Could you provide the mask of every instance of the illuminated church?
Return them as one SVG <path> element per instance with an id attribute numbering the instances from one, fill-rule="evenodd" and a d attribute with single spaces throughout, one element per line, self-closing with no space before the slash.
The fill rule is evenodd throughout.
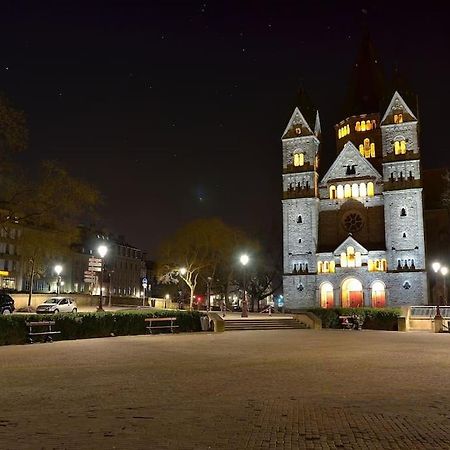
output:
<path id="1" fill-rule="evenodd" d="M 427 304 L 427 276 L 425 268 L 425 250 L 421 169 L 417 112 L 414 99 L 406 102 L 408 95 L 397 87 L 387 90 L 381 81 L 380 70 L 370 39 L 365 38 L 355 66 L 352 91 L 345 119 L 335 125 L 337 156 L 327 171 L 321 171 L 319 153 L 322 138 L 318 111 L 302 107 L 301 102 L 295 109 L 282 136 L 283 158 L 283 262 L 284 266 L 283 287 L 286 308 L 292 310 L 305 307 L 379 307 Z"/>

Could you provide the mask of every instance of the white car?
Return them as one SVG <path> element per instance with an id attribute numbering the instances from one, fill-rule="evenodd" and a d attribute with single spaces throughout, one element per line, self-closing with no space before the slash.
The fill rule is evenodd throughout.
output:
<path id="1" fill-rule="evenodd" d="M 53 297 L 48 299 L 37 307 L 36 312 L 42 314 L 46 314 L 67 313 L 65 312 L 72 313 L 77 313 L 77 306 L 74 300 L 67 297 Z"/>

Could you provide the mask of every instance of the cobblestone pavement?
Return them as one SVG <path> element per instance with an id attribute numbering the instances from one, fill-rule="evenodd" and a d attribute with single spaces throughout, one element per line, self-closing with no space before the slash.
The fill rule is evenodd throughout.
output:
<path id="1" fill-rule="evenodd" d="M 450 335 L 441 334 L 330 330 L 274 330 L 270 331 L 238 331 L 219 334 L 207 333 L 122 337 L 4 347 L 0 347 L 0 375 L 2 380 L 0 415 L 0 449 L 245 449 L 450 449 Z"/>

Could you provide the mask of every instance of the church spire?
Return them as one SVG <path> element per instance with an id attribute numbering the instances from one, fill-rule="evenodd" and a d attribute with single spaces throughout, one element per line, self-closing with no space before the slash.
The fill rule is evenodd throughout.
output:
<path id="1" fill-rule="evenodd" d="M 379 58 L 369 34 L 367 27 L 364 27 L 362 40 L 359 50 L 352 72 L 350 88 L 345 109 L 345 113 L 347 117 L 357 115 L 376 112 L 380 110 L 380 106 L 383 99 L 385 82 L 383 73 Z"/>

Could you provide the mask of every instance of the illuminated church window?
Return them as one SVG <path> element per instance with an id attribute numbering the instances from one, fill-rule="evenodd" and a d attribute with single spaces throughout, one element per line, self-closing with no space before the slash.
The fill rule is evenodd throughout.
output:
<path id="1" fill-rule="evenodd" d="M 317 269 L 318 273 L 335 273 L 335 262 L 333 261 L 318 261 L 318 264 Z"/>
<path id="2" fill-rule="evenodd" d="M 359 184 L 355 183 L 351 185 L 349 184 L 336 186 L 332 184 L 329 188 L 329 198 L 333 200 L 335 199 L 352 198 L 359 198 L 369 196 L 374 196 L 374 185 L 372 181 L 368 183 L 361 183 Z"/>
<path id="3" fill-rule="evenodd" d="M 362 131 L 366 131 L 366 123 L 365 121 L 361 121 L 361 123 L 360 130 Z"/>
<path id="4" fill-rule="evenodd" d="M 379 271 L 383 271 L 383 272 L 387 271 L 387 263 L 386 259 L 374 259 L 376 260 L 369 259 L 368 262 L 368 271 L 370 272 Z"/>
<path id="5" fill-rule="evenodd" d="M 338 129 L 338 138 L 341 139 L 341 138 L 346 136 L 346 135 L 350 134 L 350 126 L 348 125 L 346 125 Z"/>
<path id="6" fill-rule="evenodd" d="M 331 187 L 330 185 L 329 191 L 329 195 L 330 199 L 336 199 L 336 188 L 333 184 Z"/>
<path id="7" fill-rule="evenodd" d="M 395 124 L 399 124 L 403 123 L 403 114 L 401 113 L 397 113 L 399 114 L 394 114 L 394 122 Z"/>
<path id="8" fill-rule="evenodd" d="M 364 138 L 363 144 L 360 144 L 359 147 L 360 154 L 366 158 L 371 158 L 375 157 L 375 145 L 374 143 L 370 143 L 370 141 L 367 137 L 365 140 Z"/>
<path id="9" fill-rule="evenodd" d="M 355 125 L 355 131 L 359 132 L 360 130 L 361 132 L 361 125 L 360 121 L 357 121 Z"/>
<path id="10" fill-rule="evenodd" d="M 394 151 L 395 155 L 404 154 L 406 153 L 406 141 L 404 140 L 396 140 L 394 143 Z"/>
<path id="11" fill-rule="evenodd" d="M 357 267 L 361 267 L 361 253 L 359 252 L 355 252 L 355 251 L 354 247 L 350 246 L 347 249 L 346 253 L 341 253 L 340 264 L 341 262 L 341 267 L 350 267 L 354 268 Z"/>
<path id="12" fill-rule="evenodd" d="M 351 187 L 349 184 L 346 184 L 344 187 L 344 197 L 347 198 L 351 198 L 352 194 Z"/>
<path id="13" fill-rule="evenodd" d="M 372 124 L 370 120 L 367 120 L 366 123 L 366 130 L 368 131 L 372 130 Z"/>
<path id="14" fill-rule="evenodd" d="M 331 284 L 329 283 L 325 283 L 321 286 L 320 291 L 320 299 L 321 307 L 324 308 L 333 308 L 334 304 L 333 292 L 333 288 Z"/>
<path id="15" fill-rule="evenodd" d="M 294 166 L 296 167 L 305 165 L 304 164 L 304 153 L 295 153 L 294 156 Z"/>

